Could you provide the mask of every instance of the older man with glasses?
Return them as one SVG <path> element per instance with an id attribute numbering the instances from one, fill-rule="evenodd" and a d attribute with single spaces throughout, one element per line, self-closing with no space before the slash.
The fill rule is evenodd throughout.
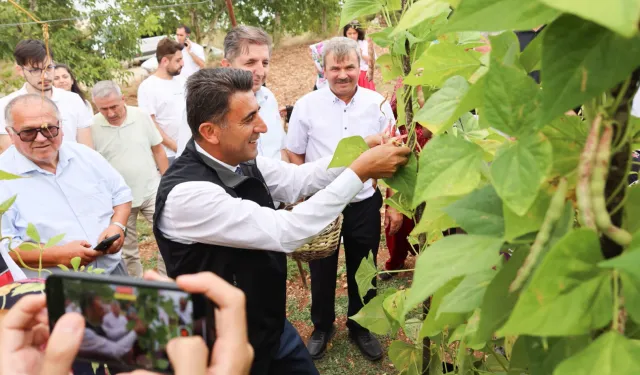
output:
<path id="1" fill-rule="evenodd" d="M 38 94 L 28 94 L 12 99 L 4 110 L 7 131 L 13 143 L 0 157 L 0 170 L 25 178 L 17 179 L 0 184 L 0 203 L 16 196 L 15 203 L 2 215 L 2 237 L 10 239 L 12 251 L 8 253 L 8 241 L 4 241 L 0 249 L 5 260 L 17 263 L 27 277 L 38 276 L 37 268 L 57 269 L 58 264 L 70 267 L 72 258 L 79 257 L 83 266 L 103 269 L 108 274 L 127 275 L 120 252 L 125 236 L 125 224 L 131 210 L 132 193 L 122 177 L 101 155 L 84 145 L 63 141 L 63 130 L 60 124 L 61 115 L 53 100 Z M 117 234 L 121 236 L 103 252 L 93 249 L 102 240 Z M 41 252 L 32 250 L 63 234 L 63 240 Z M 39 236 L 30 228 L 32 224 L 38 230 Z M 41 276 L 47 276 L 50 272 L 45 271 Z"/>
<path id="2" fill-rule="evenodd" d="M 4 109 L 13 98 L 27 94 L 40 94 L 52 100 L 60 110 L 62 124 L 65 135 L 65 141 L 82 143 L 93 148 L 90 126 L 93 114 L 89 112 L 80 96 L 75 93 L 53 87 L 53 82 L 55 67 L 52 53 L 46 47 L 42 41 L 36 40 L 23 40 L 17 44 L 14 53 L 17 74 L 22 76 L 26 82 L 22 88 L 0 99 L 0 114 L 4 112 Z M 11 139 L 5 130 L 6 126 L 4 119 L 0 115 L 0 153 L 7 149 L 11 144 Z"/>

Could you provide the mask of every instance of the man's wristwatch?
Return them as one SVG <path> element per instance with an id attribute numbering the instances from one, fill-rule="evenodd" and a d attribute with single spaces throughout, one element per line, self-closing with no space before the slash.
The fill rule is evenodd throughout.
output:
<path id="1" fill-rule="evenodd" d="M 125 237 L 127 233 L 127 227 L 122 224 L 118 222 L 112 222 L 111 225 L 114 225 L 118 227 L 123 230 Z"/>

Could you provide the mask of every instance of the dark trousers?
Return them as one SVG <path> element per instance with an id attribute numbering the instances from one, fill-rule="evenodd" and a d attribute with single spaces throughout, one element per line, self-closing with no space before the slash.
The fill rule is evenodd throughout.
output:
<path id="1" fill-rule="evenodd" d="M 364 306 L 359 295 L 355 275 L 363 258 L 366 258 L 371 251 L 375 262 L 380 241 L 380 229 L 381 225 L 380 210 L 382 203 L 382 197 L 380 191 L 376 189 L 375 194 L 366 200 L 348 205 L 343 212 L 342 237 L 344 241 L 348 288 L 348 316 L 353 316 Z M 310 262 L 312 300 L 311 311 L 311 316 L 315 329 L 328 332 L 335 320 L 335 295 L 338 259 L 338 250 L 332 256 Z M 349 319 L 346 326 L 354 333 L 366 330 L 355 322 Z M 376 295 L 376 291 L 372 288 L 364 298 L 365 304 Z M 376 286 L 376 278 L 373 278 L 373 285 Z"/>
<path id="2" fill-rule="evenodd" d="M 288 320 L 285 320 L 284 330 L 281 336 L 280 343 L 280 347 L 276 355 L 269 365 L 268 374 L 271 375 L 320 375 L 305 345 L 297 331 Z"/>
<path id="3" fill-rule="evenodd" d="M 394 235 L 390 235 L 388 226 L 385 229 L 386 243 L 390 256 L 385 265 L 384 269 L 389 271 L 394 270 L 399 270 L 404 268 L 404 264 L 409 252 L 416 254 L 419 250 L 410 244 L 407 238 L 415 226 L 413 219 L 404 216 L 402 226 Z M 387 189 L 387 197 L 389 197 L 390 189 Z"/>

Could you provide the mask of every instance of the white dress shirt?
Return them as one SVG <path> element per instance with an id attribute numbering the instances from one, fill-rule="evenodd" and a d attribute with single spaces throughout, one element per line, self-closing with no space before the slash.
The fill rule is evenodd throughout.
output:
<path id="1" fill-rule="evenodd" d="M 53 87 L 51 99 L 57 106 L 61 116 L 61 124 L 64 134 L 63 141 L 68 142 L 77 142 L 77 129 L 82 128 L 87 128 L 91 126 L 93 114 L 89 112 L 85 104 L 80 97 L 75 93 Z M 28 94 L 25 84 L 21 89 L 0 99 L 0 134 L 7 134 L 4 112 L 6 107 L 11 100 L 19 96 Z"/>
<path id="2" fill-rule="evenodd" d="M 390 123 L 395 124 L 393 113 L 388 101 L 377 92 L 357 86 L 357 91 L 352 99 L 348 104 L 336 97 L 330 89 L 317 90 L 307 94 L 297 101 L 290 121 L 287 136 L 287 147 L 292 153 L 305 155 L 305 162 L 312 162 L 324 157 L 333 155 L 341 139 L 352 136 L 360 136 L 364 137 L 381 133 Z M 371 179 L 365 183 L 363 190 L 355 197 L 354 202 L 362 201 L 372 196 L 374 192 Z M 380 106 L 384 100 L 381 110 Z"/>
<path id="3" fill-rule="evenodd" d="M 112 340 L 118 340 L 125 336 L 129 331 L 127 328 L 128 319 L 125 316 L 121 315 L 116 316 L 113 312 L 110 312 L 103 317 L 102 328 L 105 332 L 108 338 Z"/>
<path id="4" fill-rule="evenodd" d="M 184 65 L 183 66 L 180 74 L 178 77 L 185 83 L 190 76 L 200 70 L 202 68 L 196 64 L 191 55 L 186 49 L 186 46 L 182 51 Z M 189 41 L 191 44 L 191 52 L 193 53 L 202 60 L 206 62 L 204 48 L 200 45 L 190 40 Z"/>
<path id="5" fill-rule="evenodd" d="M 113 340 L 100 336 L 90 328 L 85 328 L 85 330 L 80 348 L 80 353 L 85 355 L 92 354 L 96 354 L 110 358 L 122 360 L 120 359 L 131 350 L 138 337 L 135 331 L 131 331 L 118 340 Z"/>
<path id="6" fill-rule="evenodd" d="M 286 149 L 286 136 L 279 111 L 277 100 L 272 92 L 267 88 L 263 86 L 256 93 L 257 102 L 260 107 L 259 114 L 261 118 L 267 126 L 267 132 L 260 135 L 258 142 L 258 151 L 261 156 L 272 158 L 277 160 L 281 160 L 281 150 Z"/>
<path id="7" fill-rule="evenodd" d="M 60 148 L 56 174 L 41 169 L 20 153 L 13 145 L 0 155 L 0 170 L 28 178 L 4 181 L 0 185 L 0 203 L 17 194 L 17 200 L 2 217 L 2 235 L 13 239 L 13 248 L 24 241 L 35 241 L 26 234 L 28 224 L 32 223 L 39 232 L 41 243 L 45 243 L 51 238 L 60 234 L 66 234 L 58 246 L 76 240 L 87 240 L 94 248 L 97 244 L 99 235 L 110 225 L 114 207 L 132 200 L 131 192 L 120 175 L 100 154 L 84 145 L 76 143 L 63 143 Z M 113 271 L 121 260 L 121 253 L 99 256 L 96 261 L 89 264 L 95 268 L 103 268 L 108 274 Z M 28 277 L 37 276 L 37 272 L 23 270 Z M 4 253 L 8 252 L 6 240 L 0 250 Z"/>
<path id="8" fill-rule="evenodd" d="M 164 209 L 159 219 L 158 226 L 167 238 L 177 242 L 188 244 L 196 242 L 215 245 L 246 249 L 268 250 L 288 253 L 309 242 L 337 217 L 363 186 L 359 177 L 350 169 L 326 169 L 332 157 L 325 158 L 312 163 L 299 166 L 259 156 L 256 161 L 274 200 L 285 202 L 295 202 L 301 197 L 317 193 L 308 200 L 297 205 L 292 211 L 278 210 L 260 206 L 255 202 L 232 197 L 221 187 L 211 182 L 197 181 L 184 182 L 174 187 L 167 197 Z M 231 170 L 235 172 L 235 166 L 225 165 L 208 154 L 196 144 L 196 150 Z"/>
<path id="9" fill-rule="evenodd" d="M 267 126 L 267 132 L 260 135 L 258 142 L 258 154 L 265 157 L 281 160 L 281 150 L 286 149 L 286 135 L 279 112 L 278 104 L 274 94 L 264 86 L 256 92 L 256 99 L 260 107 L 259 114 L 261 118 Z M 176 156 L 179 156 L 184 150 L 188 142 L 192 137 L 192 133 L 186 118 L 186 111 L 184 110 L 181 122 L 179 133 Z"/>
<path id="10" fill-rule="evenodd" d="M 150 115 L 155 116 L 155 120 L 166 135 L 178 143 L 179 131 L 185 113 L 186 101 L 184 91 L 184 86 L 181 78 L 175 76 L 172 80 L 161 79 L 154 75 L 151 75 L 141 83 L 138 89 L 138 106 Z M 174 151 L 164 147 L 166 153 L 169 158 L 177 156 Z"/>

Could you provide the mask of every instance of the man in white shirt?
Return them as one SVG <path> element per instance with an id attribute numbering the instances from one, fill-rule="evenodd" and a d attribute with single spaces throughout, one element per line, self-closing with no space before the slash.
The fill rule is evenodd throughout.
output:
<path id="1" fill-rule="evenodd" d="M 125 223 L 131 208 L 131 192 L 118 172 L 98 153 L 84 145 L 63 141 L 63 133 L 60 127 L 60 116 L 54 102 L 37 94 L 27 94 L 14 99 L 7 105 L 5 118 L 13 143 L 0 157 L 0 170 L 24 177 L 0 184 L 0 202 L 17 195 L 15 202 L 2 216 L 2 235 L 11 239 L 11 258 L 20 265 L 27 265 L 22 269 L 28 277 L 39 276 L 33 269 L 44 268 L 58 269 L 58 265 L 71 266 L 71 258 L 80 257 L 82 265 L 104 269 L 107 274 L 127 275 L 119 252 L 124 240 Z M 100 241 L 117 234 L 121 236 L 104 252 L 92 250 Z M 63 233 L 63 238 L 54 246 L 46 248 L 41 257 L 39 251 L 33 251 L 37 243 L 44 244 Z M 6 252 L 9 245 L 5 242 L 1 251 Z M 45 276 L 50 272 L 46 271 L 41 276 Z"/>
<path id="2" fill-rule="evenodd" d="M 253 91 L 260 107 L 259 114 L 267 126 L 267 132 L 258 139 L 258 155 L 280 160 L 289 161 L 285 147 L 286 137 L 277 101 L 273 93 L 264 85 L 269 71 L 272 45 L 270 36 L 262 29 L 250 26 L 237 26 L 226 35 L 224 41 L 224 59 L 220 62 L 222 66 L 235 68 L 250 71 L 253 77 Z M 191 137 L 191 132 L 187 123 L 183 121 L 178 149 L 178 156 L 182 151 Z"/>
<path id="3" fill-rule="evenodd" d="M 184 65 L 179 76 L 185 83 L 192 74 L 205 67 L 205 61 L 206 59 L 204 49 L 202 46 L 190 40 L 191 29 L 185 25 L 180 25 L 176 30 L 176 41 L 185 48 L 182 49 L 183 55 L 183 59 Z"/>
<path id="4" fill-rule="evenodd" d="M 386 144 L 368 150 L 346 169 L 327 169 L 332 156 L 302 166 L 298 166 L 258 155 L 258 138 L 268 130 L 259 113 L 260 108 L 253 92 L 253 75 L 247 71 L 230 68 L 200 70 L 187 82 L 187 117 L 193 136 L 182 154 L 162 178 L 158 191 L 154 233 L 167 267 L 168 276 L 172 277 L 206 270 L 216 273 L 243 290 L 246 296 L 250 342 L 256 352 L 251 374 L 318 374 L 299 335 L 286 319 L 286 255 L 311 240 L 338 216 L 369 179 L 392 175 L 398 166 L 406 162 L 410 149 Z M 273 200 L 292 202 L 315 193 L 313 197 L 289 211 L 274 209 Z M 371 146 L 380 145 L 380 137 L 370 137 Z"/>
<path id="5" fill-rule="evenodd" d="M 40 94 L 52 100 L 57 106 L 60 112 L 63 131 L 67 142 L 79 142 L 93 148 L 90 129 L 91 118 L 80 96 L 75 93 L 53 87 L 53 82 L 55 67 L 52 53 L 47 54 L 47 49 L 42 41 L 29 39 L 19 42 L 14 51 L 14 55 L 16 63 L 16 73 L 24 78 L 25 84 L 21 89 L 0 99 L 0 153 L 5 151 L 11 144 L 11 138 L 7 132 L 4 117 L 4 110 L 8 103 L 16 97 L 27 94 Z"/>
<path id="6" fill-rule="evenodd" d="M 289 127 L 287 143 L 291 161 L 296 164 L 313 162 L 333 154 L 340 140 L 346 137 L 358 135 L 364 137 L 382 132 L 388 125 L 395 122 L 390 105 L 382 96 L 374 91 L 358 86 L 360 52 L 356 41 L 338 36 L 325 43 L 323 53 L 325 76 L 329 83 L 328 89 L 314 91 L 301 98 L 295 105 Z M 363 306 L 355 279 L 356 272 L 362 260 L 371 252 L 375 261 L 380 239 L 380 210 L 383 198 L 371 179 L 367 180 L 363 188 L 351 201 L 344 211 L 342 234 L 344 241 L 347 274 L 349 302 L 347 316 L 354 316 Z M 314 360 L 322 357 L 335 329 L 335 295 L 338 251 L 331 256 L 310 262 L 312 298 L 311 314 L 314 325 L 314 331 L 307 345 Z M 380 343 L 370 332 L 352 320 L 346 320 L 352 338 L 366 357 L 371 360 L 381 359 L 383 353 Z M 371 289 L 364 299 L 365 303 L 375 296 L 375 289 Z"/>
<path id="7" fill-rule="evenodd" d="M 162 145 L 162 137 L 148 114 L 137 107 L 127 106 L 119 86 L 114 81 L 100 81 L 92 88 L 92 98 L 99 111 L 93 118 L 92 133 L 96 149 L 123 177 L 133 194 L 132 208 L 127 223 L 127 231 L 122 253 L 130 277 L 142 277 L 143 271 L 138 248 L 137 221 L 139 212 L 152 224 L 155 210 L 155 199 L 160 177 L 168 167 L 168 160 Z M 161 274 L 166 275 L 164 263 L 158 252 L 158 269 Z"/>
<path id="8" fill-rule="evenodd" d="M 182 46 L 177 42 L 168 38 L 164 38 L 158 43 L 156 54 L 159 64 L 155 73 L 142 82 L 138 89 L 138 106 L 150 114 L 163 138 L 162 142 L 170 165 L 176 157 L 178 135 L 185 108 L 184 87 L 182 80 L 178 77 L 183 67 L 183 61 Z"/>
<path id="9" fill-rule="evenodd" d="M 122 314 L 120 305 L 118 301 L 115 300 L 111 302 L 110 311 L 104 317 L 102 323 L 102 328 L 106 334 L 107 337 L 112 340 L 118 340 L 125 336 L 129 331 L 127 328 L 128 319 Z"/>

